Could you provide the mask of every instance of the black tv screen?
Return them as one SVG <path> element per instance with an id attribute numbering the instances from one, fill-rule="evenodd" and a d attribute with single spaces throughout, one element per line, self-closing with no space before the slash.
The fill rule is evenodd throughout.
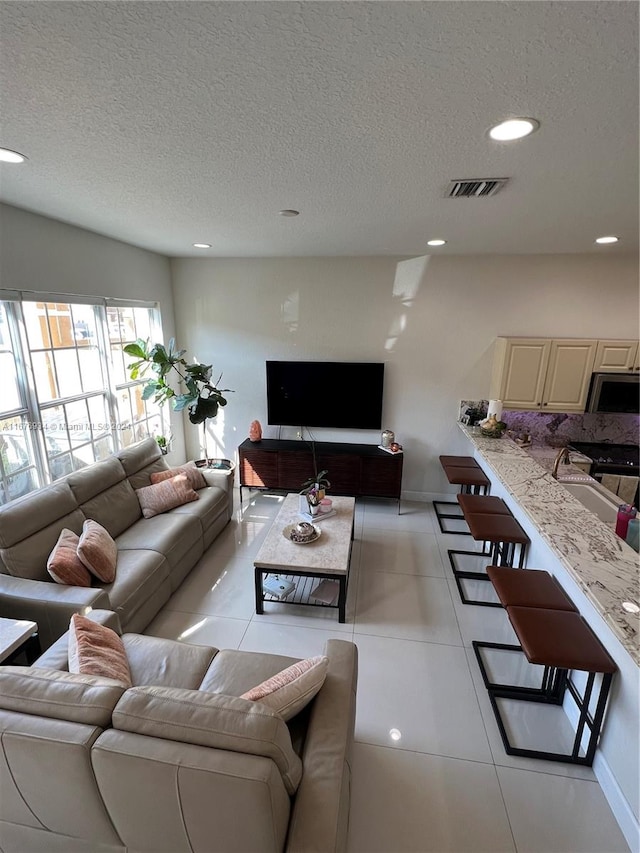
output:
<path id="1" fill-rule="evenodd" d="M 318 362 L 266 361 L 266 372 L 268 424 L 275 425 L 362 429 L 381 429 L 384 369 L 384 363 Z"/>

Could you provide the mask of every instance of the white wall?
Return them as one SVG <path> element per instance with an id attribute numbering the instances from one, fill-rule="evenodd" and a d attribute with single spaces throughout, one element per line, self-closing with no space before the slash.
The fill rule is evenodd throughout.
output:
<path id="1" fill-rule="evenodd" d="M 416 497 L 449 490 L 437 460 L 439 454 L 462 448 L 459 430 L 454 426 L 460 399 L 488 398 L 494 339 L 499 335 L 634 338 L 638 335 L 638 267 L 634 256 L 595 254 L 534 256 L 431 256 L 401 261 L 387 257 L 256 259 L 179 259 L 171 261 L 178 342 L 189 354 L 223 372 L 223 384 L 235 390 L 225 411 L 211 428 L 209 451 L 232 458 L 238 444 L 246 438 L 250 422 L 256 417 L 263 425 L 265 437 L 274 437 L 278 428 L 266 426 L 265 359 L 377 360 L 386 362 L 383 426 L 394 430 L 405 449 L 403 491 Z M 314 430 L 315 438 L 378 443 L 378 432 Z M 189 456 L 197 452 L 199 435 L 187 429 Z M 295 437 L 296 429 L 283 430 L 282 436 Z"/>
<path id="2" fill-rule="evenodd" d="M 0 288 L 156 301 L 160 304 L 165 340 L 174 334 L 174 315 L 169 260 L 165 257 L 67 224 L 6 205 L 0 205 Z M 173 415 L 174 455 L 180 462 L 184 457 L 183 418 Z"/>

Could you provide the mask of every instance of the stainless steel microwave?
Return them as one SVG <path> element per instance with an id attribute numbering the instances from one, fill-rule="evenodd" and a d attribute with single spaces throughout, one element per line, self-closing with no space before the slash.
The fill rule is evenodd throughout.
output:
<path id="1" fill-rule="evenodd" d="M 585 412 L 598 413 L 625 413 L 640 414 L 640 374 L 636 373 L 631 374 L 615 373 L 593 373 Z"/>

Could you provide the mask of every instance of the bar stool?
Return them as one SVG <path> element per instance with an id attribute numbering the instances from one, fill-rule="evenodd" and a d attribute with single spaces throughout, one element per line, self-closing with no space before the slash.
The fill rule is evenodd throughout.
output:
<path id="1" fill-rule="evenodd" d="M 460 486 L 460 493 L 478 494 L 487 492 L 490 487 L 490 482 L 476 461 L 473 457 L 463 456 L 441 455 L 439 459 L 450 484 Z M 458 512 L 454 513 L 440 510 L 440 507 L 457 507 L 456 502 L 446 501 L 433 501 L 434 508 L 440 529 L 442 533 L 453 533 L 461 535 L 469 535 L 468 530 L 452 529 L 443 525 L 444 520 L 462 521 L 462 515 Z"/>
<path id="2" fill-rule="evenodd" d="M 513 568 L 493 566 L 488 566 L 486 571 L 503 607 L 519 606 L 572 611 L 577 612 L 575 605 L 555 578 L 546 571 L 529 569 L 525 571 Z"/>
<path id="3" fill-rule="evenodd" d="M 529 537 L 510 512 L 506 514 L 484 512 L 480 513 L 466 513 L 465 518 L 473 538 L 484 543 L 482 552 L 463 551 L 454 549 L 448 550 L 448 556 L 462 603 L 496 607 L 502 607 L 500 601 L 488 601 L 468 598 L 463 583 L 463 579 L 489 581 L 489 576 L 484 572 L 472 571 L 460 569 L 456 564 L 455 555 L 464 555 L 485 560 L 488 556 L 492 565 L 499 566 L 514 567 L 520 569 L 524 566 L 527 548 L 530 543 Z"/>
<path id="4" fill-rule="evenodd" d="M 574 610 L 540 608 L 532 606 L 508 606 L 506 612 L 521 645 L 493 644 L 476 641 L 472 643 L 507 754 L 592 766 L 613 675 L 618 670 L 615 663 L 579 613 Z M 575 703 L 579 713 L 572 746 L 570 752 L 558 752 L 514 746 L 510 741 L 498 702 L 499 699 L 530 701 L 551 705 L 562 705 L 567 691 Z M 481 652 L 483 648 L 500 649 L 524 654 L 528 663 L 543 666 L 540 686 L 530 686 L 494 683 L 489 677 Z M 582 691 L 571 676 L 574 671 L 587 673 Z M 583 747 L 587 729 L 589 734 L 587 744 Z M 599 675 L 599 688 L 595 683 Z"/>

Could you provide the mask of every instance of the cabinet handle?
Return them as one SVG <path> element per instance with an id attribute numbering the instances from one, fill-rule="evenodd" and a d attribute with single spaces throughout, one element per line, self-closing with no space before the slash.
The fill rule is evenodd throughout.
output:
<path id="1" fill-rule="evenodd" d="M 543 405 L 544 406 L 548 406 L 548 402 L 544 402 Z"/>

